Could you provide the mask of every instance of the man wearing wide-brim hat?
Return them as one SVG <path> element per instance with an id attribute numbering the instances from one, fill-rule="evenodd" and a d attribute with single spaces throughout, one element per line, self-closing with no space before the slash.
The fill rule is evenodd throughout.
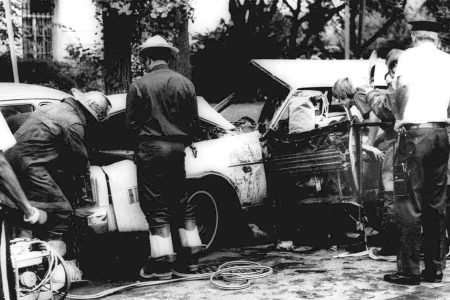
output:
<path id="1" fill-rule="evenodd" d="M 177 250 L 177 261 L 176 266 L 180 272 L 191 272 L 196 270 L 197 266 L 195 257 L 203 247 L 199 236 L 192 204 L 187 202 L 186 188 L 185 159 L 185 147 L 192 143 L 198 118 L 198 110 L 195 90 L 191 81 L 169 68 L 168 62 L 178 53 L 178 49 L 169 44 L 165 39 L 158 35 L 149 38 L 140 48 L 140 54 L 148 71 L 146 75 L 132 83 L 127 96 L 126 112 L 127 124 L 136 141 L 136 159 L 140 204 L 149 225 L 150 255 L 147 264 L 141 269 L 140 276 L 145 279 L 167 279 L 172 277 L 172 264 L 175 260 L 175 253 L 172 241 L 171 226 L 178 229 L 180 239 L 181 249 Z"/>
<path id="2" fill-rule="evenodd" d="M 447 116 L 447 109 L 450 103 L 450 89 L 448 85 L 448 79 L 450 67 L 450 55 L 438 49 L 438 35 L 441 25 L 437 22 L 426 20 L 415 20 L 410 22 L 413 47 L 404 51 L 399 58 L 393 84 L 396 91 L 396 103 L 398 110 L 396 117 L 396 129 L 404 134 L 397 152 L 397 160 L 401 159 L 406 170 L 401 177 L 406 177 L 409 196 L 399 192 L 397 181 L 394 185 L 395 194 L 394 207 L 397 222 L 400 232 L 400 245 L 397 257 L 397 273 L 385 275 L 384 280 L 392 283 L 414 285 L 420 284 L 421 281 L 430 282 L 441 282 L 445 265 L 446 246 L 445 233 L 446 209 L 445 204 L 447 181 L 447 164 L 450 148 L 445 123 Z M 421 273 L 419 267 L 421 225 L 423 229 L 423 244 L 425 268 Z"/>

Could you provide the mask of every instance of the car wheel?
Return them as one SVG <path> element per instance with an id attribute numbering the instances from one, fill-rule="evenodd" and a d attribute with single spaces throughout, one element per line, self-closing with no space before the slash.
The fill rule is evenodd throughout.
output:
<path id="1" fill-rule="evenodd" d="M 218 232 L 219 222 L 219 211 L 218 200 L 214 196 L 212 192 L 207 189 L 203 188 L 199 188 L 191 192 L 189 196 L 188 201 L 193 204 L 195 210 L 197 226 L 199 231 L 200 237 L 206 249 L 210 248 L 214 244 Z"/>

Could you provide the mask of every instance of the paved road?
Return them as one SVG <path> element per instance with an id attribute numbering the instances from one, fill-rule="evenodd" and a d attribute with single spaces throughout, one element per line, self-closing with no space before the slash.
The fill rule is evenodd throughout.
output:
<path id="1" fill-rule="evenodd" d="M 235 291 L 220 290 L 207 281 L 187 281 L 129 290 L 105 299 L 150 299 L 154 300 L 177 299 L 183 300 L 194 299 L 219 299 L 228 300 L 251 299 L 265 300 L 288 299 L 433 299 L 450 299 L 450 271 L 446 271 L 443 283 L 435 284 L 425 283 L 418 286 L 408 286 L 394 285 L 384 282 L 382 278 L 385 273 L 395 270 L 396 262 L 374 261 L 367 256 L 359 257 L 333 258 L 345 250 L 317 250 L 300 247 L 291 252 L 275 250 L 272 244 L 230 248 L 214 252 L 201 259 L 202 264 L 206 266 L 216 266 L 224 262 L 234 260 L 247 260 L 257 262 L 272 267 L 275 272 L 268 277 L 254 280 L 251 286 L 245 290 Z M 127 283 L 126 281 L 118 281 L 112 282 L 98 281 L 73 290 L 72 293 L 87 294 L 94 293 L 104 289 Z"/>

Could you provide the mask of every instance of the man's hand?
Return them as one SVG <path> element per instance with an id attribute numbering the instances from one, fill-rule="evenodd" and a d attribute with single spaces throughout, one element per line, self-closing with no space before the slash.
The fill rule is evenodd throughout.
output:
<path id="1" fill-rule="evenodd" d="M 367 145 L 363 145 L 363 150 L 367 152 L 367 154 L 368 154 L 376 160 L 379 161 L 383 160 L 385 156 L 383 152 L 377 148 L 372 146 Z"/>
<path id="2" fill-rule="evenodd" d="M 28 223 L 33 224 L 41 225 L 46 223 L 48 218 L 47 213 L 44 211 L 34 207 L 32 207 L 31 211 L 25 213 L 24 216 L 24 221 Z"/>

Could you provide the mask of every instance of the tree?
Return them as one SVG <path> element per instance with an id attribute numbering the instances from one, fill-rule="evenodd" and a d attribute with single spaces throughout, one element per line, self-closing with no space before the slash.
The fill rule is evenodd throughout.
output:
<path id="1" fill-rule="evenodd" d="M 251 58 L 274 58 L 281 57 L 284 46 L 281 41 L 285 33 L 286 24 L 279 12 L 278 6 L 280 0 L 263 1 L 255 0 L 229 0 L 229 7 L 231 19 L 229 24 L 222 22 L 215 31 L 203 36 L 194 36 L 193 38 L 196 42 L 193 46 L 193 80 L 198 93 L 210 100 L 219 100 L 250 80 L 246 72 L 247 66 Z"/>
<path id="2" fill-rule="evenodd" d="M 93 0 L 96 2 L 99 14 L 103 22 L 104 60 L 104 68 L 105 88 L 107 93 L 117 93 L 127 91 L 132 78 L 132 64 L 133 48 L 136 54 L 136 46 L 140 44 L 142 37 L 157 33 L 162 35 L 170 40 L 175 42 L 175 46 L 181 45 L 180 49 L 181 51 L 180 57 L 185 61 L 179 64 L 185 68 L 181 71 L 187 75 L 189 72 L 186 61 L 189 56 L 185 54 L 189 48 L 185 44 L 189 44 L 187 32 L 187 27 L 183 24 L 187 24 L 187 17 L 191 9 L 188 0 L 145 0 L 141 1 L 127 0 Z M 177 33 L 183 34 L 179 37 Z"/>
<path id="3" fill-rule="evenodd" d="M 318 0 L 314 1 L 300 0 L 296 0 L 294 5 L 290 4 L 294 1 L 283 0 L 283 5 L 288 8 L 289 12 L 288 17 L 291 21 L 290 28 L 290 33 L 288 37 L 288 49 L 287 53 L 289 58 L 295 58 L 305 54 L 312 54 L 308 51 L 310 45 L 319 37 L 319 33 L 323 31 L 326 24 L 345 7 L 345 2 L 335 7 L 333 1 L 326 1 Z M 305 28 L 302 25 L 306 23 Z"/>
<path id="4" fill-rule="evenodd" d="M 17 0 L 11 0 L 11 9 L 13 29 L 14 37 L 16 44 L 16 48 L 21 49 L 21 38 L 22 34 L 20 26 L 20 20 L 21 2 Z M 7 28 L 5 11 L 4 7 L 4 3 L 2 0 L 0 3 L 0 45 L 6 45 L 8 40 Z"/>
<path id="5" fill-rule="evenodd" d="M 188 24 L 193 12 L 191 5 L 189 0 L 153 0 L 150 13 L 143 17 L 140 23 L 139 30 L 143 36 L 159 34 L 161 35 L 173 43 L 180 51 L 178 58 L 172 65 L 173 68 L 182 74 L 190 78 L 191 76 L 190 50 Z"/>
<path id="6" fill-rule="evenodd" d="M 372 32 L 368 32 L 362 35 L 366 37 L 362 44 L 360 45 L 355 44 L 353 50 L 356 57 L 361 57 L 366 50 L 380 37 L 387 34 L 394 24 L 398 24 L 404 21 L 404 9 L 406 4 L 406 0 L 392 0 L 382 1 L 372 0 L 368 0 L 367 5 L 367 11 L 369 15 L 373 16 L 379 14 L 380 18 L 379 18 L 381 26 L 379 26 Z"/>
<path id="7" fill-rule="evenodd" d="M 441 33 L 441 37 L 440 37 L 442 45 L 442 49 L 450 53 L 450 24 L 449 19 L 450 21 L 450 1 L 446 0 L 437 0 L 433 1 L 427 1 L 421 5 L 428 10 L 444 27 Z"/>

